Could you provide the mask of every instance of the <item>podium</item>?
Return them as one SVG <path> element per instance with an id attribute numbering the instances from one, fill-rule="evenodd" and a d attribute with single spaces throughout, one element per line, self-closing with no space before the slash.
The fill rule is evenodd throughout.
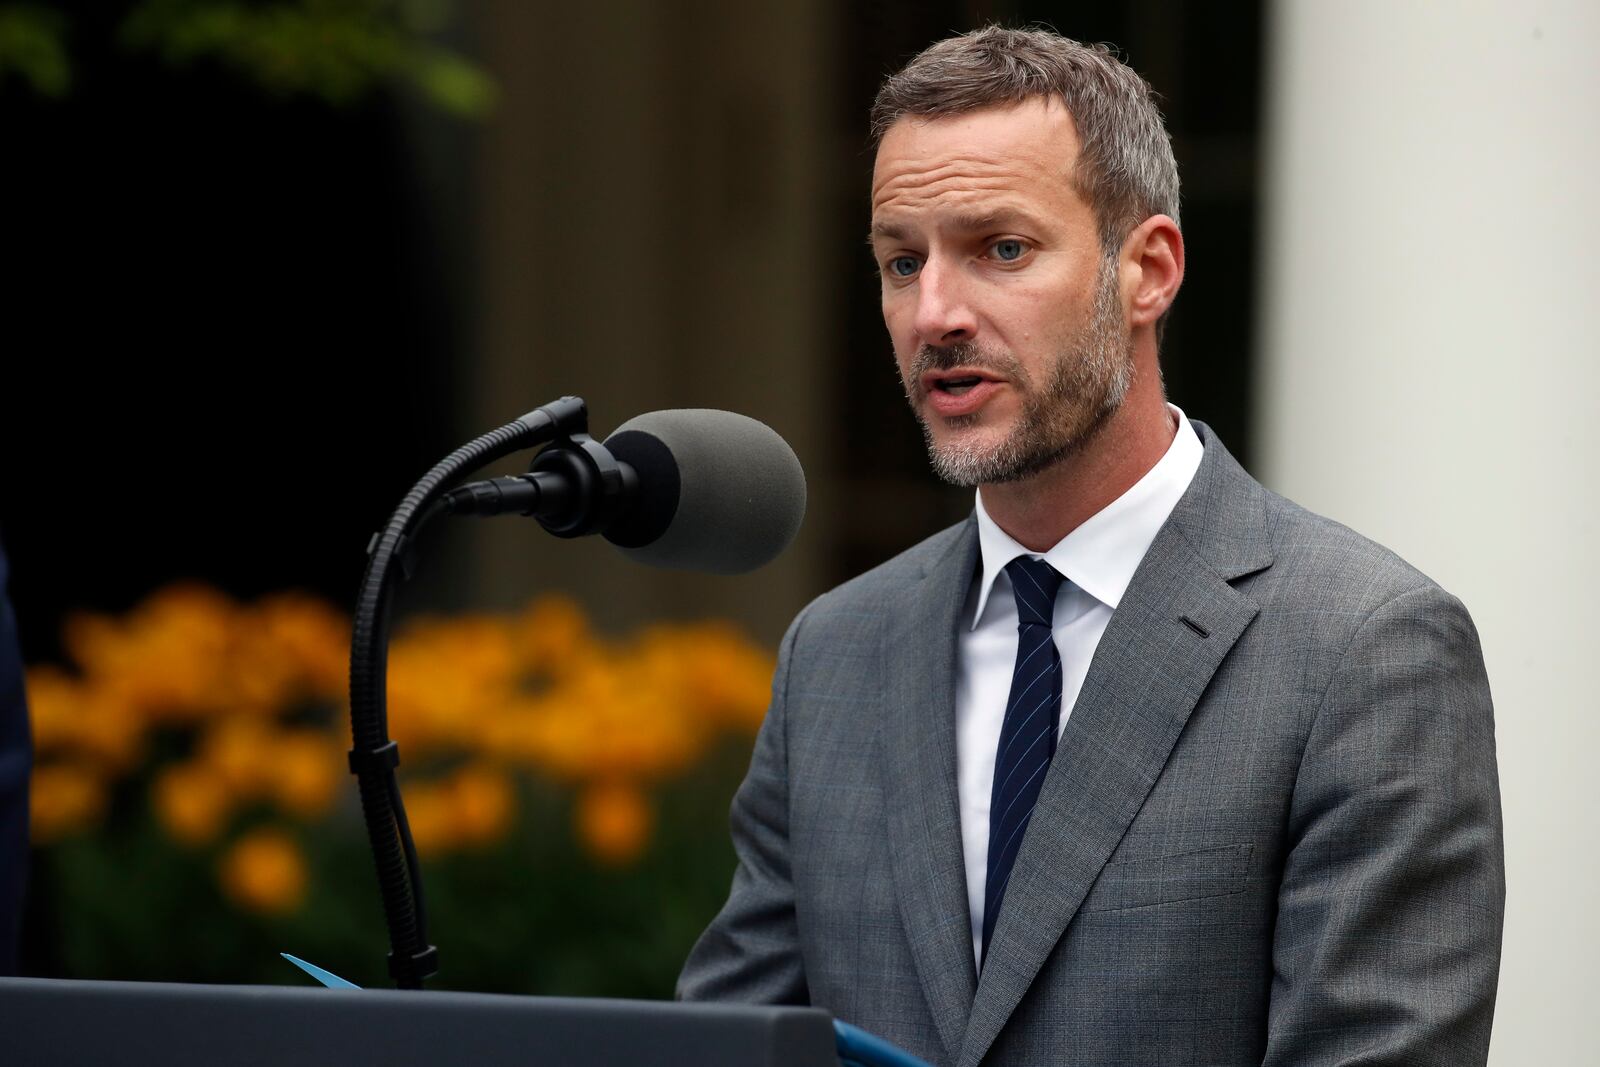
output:
<path id="1" fill-rule="evenodd" d="M 33 1067 L 110 1063 L 133 1067 L 212 1067 L 216 1065 L 291 1067 L 446 1067 L 457 1064 L 485 1067 L 600 1067 L 607 1065 L 722 1067 L 839 1067 L 830 1014 L 818 1009 L 432 992 L 0 978 L 0 1061 Z"/>

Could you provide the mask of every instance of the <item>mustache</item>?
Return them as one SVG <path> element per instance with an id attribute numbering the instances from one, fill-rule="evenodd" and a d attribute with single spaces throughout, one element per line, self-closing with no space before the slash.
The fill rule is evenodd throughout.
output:
<path id="1" fill-rule="evenodd" d="M 946 346 L 920 345 L 908 368 L 904 384 L 908 399 L 915 399 L 923 395 L 922 376 L 931 372 L 948 371 L 960 368 L 986 370 L 1006 379 L 1019 380 L 1022 376 L 1015 359 L 1000 353 L 989 351 L 971 342 L 959 342 Z"/>
<path id="2" fill-rule="evenodd" d="M 959 342 L 949 346 L 940 347 L 924 344 L 919 347 L 910 367 L 911 376 L 920 378 L 922 374 L 934 371 L 946 371 L 961 367 L 981 367 L 997 369 L 995 361 L 971 342 Z"/>

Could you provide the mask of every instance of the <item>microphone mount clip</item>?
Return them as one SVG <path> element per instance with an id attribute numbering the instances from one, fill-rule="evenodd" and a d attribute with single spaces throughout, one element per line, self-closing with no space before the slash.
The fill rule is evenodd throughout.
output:
<path id="1" fill-rule="evenodd" d="M 553 442 L 533 459 L 526 477 L 538 484 L 541 492 L 536 519 L 548 532 L 563 538 L 574 538 L 602 531 L 627 508 L 637 490 L 638 478 L 632 466 L 619 460 L 602 444 L 586 433 L 574 433 Z"/>

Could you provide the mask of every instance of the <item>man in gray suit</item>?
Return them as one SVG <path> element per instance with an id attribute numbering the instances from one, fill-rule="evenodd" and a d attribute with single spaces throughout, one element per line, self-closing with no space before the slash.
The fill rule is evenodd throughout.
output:
<path id="1" fill-rule="evenodd" d="M 938 1064 L 1231 1065 L 1465 1065 L 1485 1062 L 1498 968 L 1504 884 L 1491 703 L 1477 635 L 1462 604 L 1390 552 L 1261 488 L 1206 427 L 1165 402 L 1157 359 L 1160 325 L 1183 279 L 1177 176 L 1169 141 L 1143 80 L 1108 54 L 1044 32 L 991 29 L 936 44 L 887 81 L 876 104 L 872 242 L 881 270 L 884 314 L 908 395 L 941 476 L 979 489 L 974 516 L 811 603 L 784 637 L 769 712 L 731 816 L 739 862 L 729 900 L 693 951 L 679 983 L 682 998 L 817 1004 Z"/>

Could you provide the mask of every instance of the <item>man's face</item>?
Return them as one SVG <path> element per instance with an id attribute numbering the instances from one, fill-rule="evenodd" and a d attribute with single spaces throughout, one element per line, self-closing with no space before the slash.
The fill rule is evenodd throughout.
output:
<path id="1" fill-rule="evenodd" d="M 1026 478 L 1082 446 L 1121 403 L 1132 377 L 1131 351 L 1116 254 L 1102 256 L 1094 213 L 1070 183 L 1079 143 L 1069 114 L 1060 101 L 1041 98 L 941 119 L 903 118 L 886 132 L 877 154 L 872 193 L 872 242 L 881 275 L 883 311 L 909 402 L 923 425 L 935 471 L 960 486 Z"/>

